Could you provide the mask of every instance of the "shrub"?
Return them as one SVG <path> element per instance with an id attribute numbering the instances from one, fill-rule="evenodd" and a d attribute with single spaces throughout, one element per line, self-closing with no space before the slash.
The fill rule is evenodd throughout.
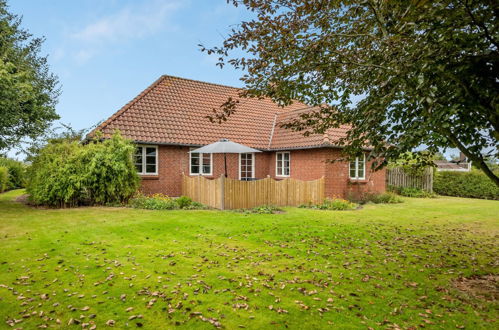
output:
<path id="1" fill-rule="evenodd" d="M 323 203 L 320 207 L 321 209 L 336 210 L 351 210 L 356 209 L 358 205 L 347 200 L 343 199 L 325 199 Z"/>
<path id="2" fill-rule="evenodd" d="M 192 210 L 209 209 L 209 207 L 203 204 L 198 202 L 192 201 L 192 203 L 188 206 L 183 209 Z"/>
<path id="3" fill-rule="evenodd" d="M 148 197 L 142 194 L 140 194 L 133 198 L 129 200 L 129 204 L 131 207 L 136 208 L 154 210 L 169 210 L 176 209 L 178 206 L 176 202 L 171 198 L 165 195 L 161 194 L 156 194 Z"/>
<path id="4" fill-rule="evenodd" d="M 422 198 L 433 198 L 437 196 L 433 193 L 422 189 L 411 187 L 403 187 L 399 189 L 399 194 L 403 196 L 409 197 Z"/>
<path id="5" fill-rule="evenodd" d="M 307 205 L 303 204 L 298 206 L 300 208 L 309 208 L 325 210 L 352 210 L 357 208 L 358 206 L 357 204 L 347 200 L 343 199 L 339 199 L 333 198 L 335 199 L 325 199 L 322 204 L 311 204 Z"/>
<path id="6" fill-rule="evenodd" d="M 26 181 L 26 172 L 25 165 L 21 162 L 10 158 L 0 157 L 0 166 L 6 167 L 8 169 L 9 177 L 6 189 L 8 190 L 21 188 L 25 187 Z"/>
<path id="7" fill-rule="evenodd" d="M 7 167 L 1 166 L 0 167 L 0 193 L 4 192 L 7 188 L 9 179 L 9 172 Z"/>
<path id="8" fill-rule="evenodd" d="M 27 190 L 33 203 L 51 206 L 69 206 L 124 203 L 137 191 L 139 180 L 132 158 L 135 148 L 132 142 L 123 139 L 118 132 L 112 138 L 101 142 L 94 141 L 85 145 L 72 141 L 65 140 L 52 142 L 43 147 L 33 159 L 32 165 L 29 169 Z"/>
<path id="9" fill-rule="evenodd" d="M 370 194 L 369 197 L 369 201 L 378 204 L 384 203 L 387 204 L 404 203 L 403 202 L 402 198 L 396 194 L 392 192 L 385 192 L 387 193 L 377 194 Z"/>
<path id="10" fill-rule="evenodd" d="M 272 214 L 280 212 L 284 212 L 283 211 L 282 209 L 272 205 L 263 205 L 248 209 L 233 210 L 236 212 L 240 212 L 250 214 Z"/>
<path id="11" fill-rule="evenodd" d="M 437 172 L 434 178 L 434 183 L 433 187 L 435 192 L 441 195 L 463 197 L 499 200 L 499 187 L 482 172 L 478 170 L 474 170 L 470 172 L 453 172 L 449 171 L 443 172 Z"/>
<path id="12" fill-rule="evenodd" d="M 350 201 L 354 203 L 363 204 L 369 203 L 369 202 L 377 204 L 384 203 L 391 203 L 389 204 L 398 203 L 403 203 L 403 201 L 397 194 L 393 192 L 378 193 L 368 192 L 358 194 L 349 194 L 347 198 Z"/>
<path id="13" fill-rule="evenodd" d="M 192 199 L 186 196 L 180 196 L 175 200 L 179 208 L 184 209 L 189 207 L 192 203 Z"/>
<path id="14" fill-rule="evenodd" d="M 142 194 L 139 194 L 133 198 L 129 202 L 129 206 L 135 208 L 155 210 L 169 210 L 178 209 L 178 208 L 191 210 L 200 209 L 204 209 L 207 207 L 202 204 L 197 202 L 193 202 L 189 197 L 183 196 L 175 199 L 163 194 L 155 194 L 151 196 L 147 196 Z"/>

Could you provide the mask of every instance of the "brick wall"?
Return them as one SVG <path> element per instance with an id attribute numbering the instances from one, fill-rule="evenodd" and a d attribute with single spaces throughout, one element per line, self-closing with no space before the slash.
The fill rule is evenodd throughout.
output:
<path id="1" fill-rule="evenodd" d="M 372 161 L 366 163 L 366 167 L 365 180 L 351 180 L 349 177 L 349 163 L 343 160 L 345 158 L 340 149 L 325 149 L 328 150 L 325 157 L 326 161 L 325 170 L 326 174 L 325 179 L 325 186 L 326 196 L 331 197 L 340 197 L 345 198 L 350 194 L 357 195 L 366 192 L 373 192 L 380 193 L 385 192 L 385 180 L 386 170 L 384 169 L 375 172 L 371 170 Z"/>
<path id="2" fill-rule="evenodd" d="M 316 149 L 290 150 L 291 169 L 289 177 L 302 180 L 313 180 L 325 177 L 325 189 L 327 197 L 345 197 L 349 194 L 356 194 L 367 191 L 378 192 L 385 192 L 385 169 L 373 173 L 370 169 L 370 163 L 366 164 L 366 180 L 355 182 L 349 179 L 349 166 L 347 162 L 331 161 L 341 159 L 341 149 L 317 148 Z M 158 176 L 142 176 L 142 191 L 147 194 L 162 193 L 172 196 L 181 196 L 182 172 L 189 176 L 189 148 L 177 146 L 158 146 Z M 276 164 L 276 152 L 271 152 L 255 153 L 255 177 L 259 179 L 269 176 L 278 179 L 275 168 Z M 239 154 L 227 154 L 227 173 L 230 178 L 239 179 Z M 213 154 L 213 164 L 212 175 L 206 178 L 218 178 L 224 173 L 224 154 Z"/>

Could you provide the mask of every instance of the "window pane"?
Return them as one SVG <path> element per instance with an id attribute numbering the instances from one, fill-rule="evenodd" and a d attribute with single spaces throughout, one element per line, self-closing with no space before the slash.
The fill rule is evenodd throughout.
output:
<path id="1" fill-rule="evenodd" d="M 156 154 L 156 148 L 148 148 L 150 147 L 146 148 L 146 155 L 149 156 L 154 156 L 155 158 Z"/>
<path id="2" fill-rule="evenodd" d="M 358 168 L 358 178 L 364 178 L 364 169 L 362 166 Z"/>
<path id="3" fill-rule="evenodd" d="M 138 173 L 142 173 L 143 167 L 142 165 L 143 159 L 142 155 L 143 149 L 142 147 L 137 147 L 134 154 L 134 162 L 136 169 Z"/>
<path id="4" fill-rule="evenodd" d="M 211 154 L 202 154 L 202 161 L 203 165 L 202 168 L 203 174 L 210 174 L 211 172 Z"/>
<path id="5" fill-rule="evenodd" d="M 241 162 L 240 166 L 241 170 L 241 180 L 245 180 L 249 179 L 253 177 L 252 168 L 252 164 L 253 154 L 247 153 L 245 154 L 241 154 Z"/>
<path id="6" fill-rule="evenodd" d="M 200 163 L 200 154 L 198 153 L 190 153 L 190 173 L 193 174 L 200 174 L 200 168 L 201 170 Z"/>
<path id="7" fill-rule="evenodd" d="M 289 153 L 284 153 L 283 156 L 284 156 L 284 160 L 289 161 L 290 155 Z"/>
<path id="8" fill-rule="evenodd" d="M 154 164 L 155 166 L 156 162 L 156 157 L 154 156 L 146 156 L 146 164 Z"/>
<path id="9" fill-rule="evenodd" d="M 142 155 L 138 156 L 135 156 L 134 161 L 135 164 L 142 164 L 143 160 L 143 159 Z"/>
<path id="10" fill-rule="evenodd" d="M 350 178 L 354 178 L 356 177 L 355 168 L 350 168 Z"/>
<path id="11" fill-rule="evenodd" d="M 146 173 L 156 173 L 156 167 L 155 163 L 154 165 L 148 165 L 150 164 L 146 165 Z"/>

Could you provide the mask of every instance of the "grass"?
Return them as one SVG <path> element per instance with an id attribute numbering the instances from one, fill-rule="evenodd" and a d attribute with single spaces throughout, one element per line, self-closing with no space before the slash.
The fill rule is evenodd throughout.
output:
<path id="1" fill-rule="evenodd" d="M 51 327 L 81 328 L 81 324 L 67 326 L 78 322 L 103 328 L 109 320 L 114 320 L 116 329 L 141 326 L 146 329 L 183 328 L 212 328 L 218 326 L 226 328 L 331 328 L 352 329 L 412 327 L 487 329 L 498 328 L 498 303 L 474 297 L 455 288 L 452 281 L 465 275 L 498 274 L 498 264 L 499 202 L 458 198 L 406 199 L 404 204 L 368 205 L 357 211 L 330 211 L 290 208 L 279 214 L 243 214 L 227 211 L 155 211 L 115 208 L 35 209 L 12 201 L 22 190 L 0 194 L 0 328 L 8 327 L 6 322 L 20 321 L 13 326 L 29 329 L 44 325 Z"/>

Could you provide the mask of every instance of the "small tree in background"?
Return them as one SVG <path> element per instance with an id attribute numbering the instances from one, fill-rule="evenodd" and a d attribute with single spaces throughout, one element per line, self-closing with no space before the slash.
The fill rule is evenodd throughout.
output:
<path id="1" fill-rule="evenodd" d="M 285 106 L 296 99 L 311 105 L 321 106 L 319 110 L 287 126 L 295 129 L 321 133 L 327 129 L 345 124 L 352 125 L 347 137 L 340 142 L 349 154 L 360 154 L 363 146 L 373 146 L 372 156 L 383 160 L 379 167 L 424 144 L 433 154 L 441 148 L 457 147 L 499 187 L 499 177 L 491 171 L 485 160 L 489 156 L 498 156 L 499 132 L 499 6 L 497 0 L 395 0 L 387 1 L 313 0 L 228 0 L 236 6 L 246 6 L 256 17 L 233 28 L 221 46 L 202 50 L 219 56 L 219 67 L 227 63 L 245 72 L 241 80 L 247 85 L 243 97 L 269 97 Z M 238 108 L 230 99 L 224 106 L 221 113 L 211 117 L 222 121 Z M 427 157 L 423 162 L 430 163 L 432 157 Z"/>

